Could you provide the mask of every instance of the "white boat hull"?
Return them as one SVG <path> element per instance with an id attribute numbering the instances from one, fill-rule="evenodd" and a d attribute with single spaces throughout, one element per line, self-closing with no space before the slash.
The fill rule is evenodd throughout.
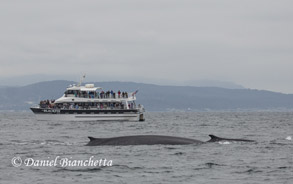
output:
<path id="1" fill-rule="evenodd" d="M 143 114 L 35 114 L 37 119 L 37 120 L 44 121 L 140 121 L 142 120 L 140 116 Z"/>

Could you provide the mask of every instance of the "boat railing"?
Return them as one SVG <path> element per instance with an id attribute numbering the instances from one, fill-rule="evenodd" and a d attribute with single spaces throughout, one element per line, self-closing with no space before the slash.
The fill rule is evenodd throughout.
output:
<path id="1" fill-rule="evenodd" d="M 90 94 L 65 94 L 65 97 L 69 97 L 82 98 L 97 99 L 125 99 L 129 98 L 129 94 L 128 94 L 124 96 L 120 95 L 121 96 L 115 95 L 111 95 L 113 94 L 108 95 L 104 95 Z"/>

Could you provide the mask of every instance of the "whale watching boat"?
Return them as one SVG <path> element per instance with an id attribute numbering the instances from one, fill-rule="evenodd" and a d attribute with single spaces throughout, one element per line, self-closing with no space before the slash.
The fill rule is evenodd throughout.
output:
<path id="1" fill-rule="evenodd" d="M 81 87 L 82 79 L 78 85 L 70 85 L 66 90 L 63 96 L 58 99 L 54 100 L 46 100 L 42 101 L 36 106 L 30 108 L 37 117 L 38 120 L 50 120 L 81 121 L 111 120 L 124 121 L 144 121 L 144 109 L 143 105 L 136 105 L 136 94 L 138 90 L 132 93 L 122 92 L 120 90 L 117 92 L 109 91 L 105 91 L 100 87 L 95 87 L 94 84 L 86 84 Z"/>

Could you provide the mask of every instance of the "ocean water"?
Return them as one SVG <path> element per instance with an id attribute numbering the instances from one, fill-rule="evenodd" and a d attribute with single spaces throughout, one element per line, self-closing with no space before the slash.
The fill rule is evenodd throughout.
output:
<path id="1" fill-rule="evenodd" d="M 0 183 L 35 183 L 71 183 L 153 183 L 176 183 L 245 184 L 293 184 L 293 112 L 152 112 L 146 113 L 146 122 L 69 122 L 37 121 L 32 113 L 0 113 L 0 161 Z M 178 136 L 205 141 L 209 140 L 208 134 L 213 134 L 221 137 L 253 139 L 257 143 L 233 142 L 210 143 L 199 145 L 180 145 L 172 146 L 168 145 L 114 146 L 99 146 L 93 147 L 85 146 L 89 140 L 87 136 L 100 137 L 109 137 L 142 134 L 152 134 Z M 91 159 L 96 160 L 103 159 L 109 166 L 104 164 L 100 166 L 86 165 L 76 165 L 78 160 L 86 161 Z M 56 160 L 57 165 L 41 165 L 40 161 L 48 161 Z M 61 165 L 61 159 L 71 161 L 71 165 Z"/>

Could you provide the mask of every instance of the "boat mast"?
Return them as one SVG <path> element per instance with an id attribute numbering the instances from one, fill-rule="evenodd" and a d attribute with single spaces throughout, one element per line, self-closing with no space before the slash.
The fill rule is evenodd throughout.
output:
<path id="1" fill-rule="evenodd" d="M 80 87 L 82 83 L 86 76 L 86 74 L 84 74 L 81 78 L 79 84 L 78 83 L 77 87 Z"/>

